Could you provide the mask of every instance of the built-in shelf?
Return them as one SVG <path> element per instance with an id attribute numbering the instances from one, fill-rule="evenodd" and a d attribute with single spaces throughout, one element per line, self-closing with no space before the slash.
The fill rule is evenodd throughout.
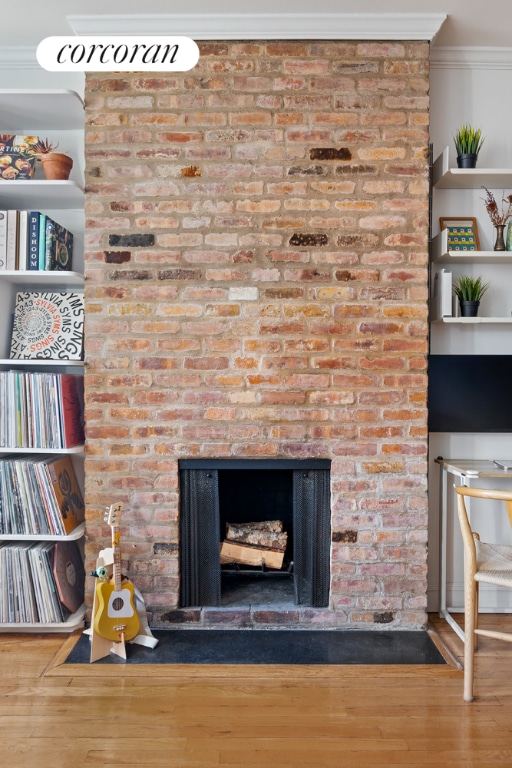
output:
<path id="1" fill-rule="evenodd" d="M 8 447 L 0 447 L 0 455 L 11 454 L 61 454 L 80 454 L 84 452 L 84 445 L 80 445 L 74 447 L 62 449 L 42 448 L 44 447 L 34 448 Z"/>
<path id="2" fill-rule="evenodd" d="M 69 617 L 66 622 L 44 623 L 0 623 L 0 633 L 14 632 L 33 633 L 37 633 L 41 632 L 48 633 L 71 632 L 84 626 L 85 612 L 85 603 L 81 608 Z"/>
<path id="3" fill-rule="evenodd" d="M 85 530 L 85 522 L 81 522 L 71 533 L 63 535 L 39 534 L 0 534 L 0 541 L 21 541 L 25 542 L 32 541 L 55 541 L 53 542 L 79 540 L 84 536 Z"/>
<path id="4" fill-rule="evenodd" d="M 35 368 L 44 367 L 57 368 L 70 366 L 84 368 L 84 361 L 76 360 L 58 360 L 41 358 L 35 359 L 20 359 L 0 358 L 0 368 L 9 367 L 26 367 Z"/>
<path id="5" fill-rule="evenodd" d="M 83 270 L 83 242 L 85 194 L 81 164 L 83 157 L 84 104 L 77 92 L 61 89 L 0 89 L 0 125 L 4 133 L 43 137 L 49 130 L 51 139 L 74 156 L 74 166 L 69 180 L 48 180 L 43 178 L 42 170 L 37 164 L 34 178 L 19 180 L 0 180 L 0 209 L 9 210 L 44 211 L 74 234 L 73 270 Z M 83 376 L 84 362 L 80 360 L 20 359 L 12 360 L 8 358 L 12 332 L 12 317 L 17 291 L 84 291 L 84 275 L 79 271 L 1 270 L 0 275 L 0 299 L 3 309 L 0 313 L 0 370 L 56 371 L 63 374 L 69 369 L 78 376 Z M 85 604 L 65 621 L 49 622 L 12 622 L 0 623 L 0 632 L 70 632 L 84 626 Z M 85 533 L 85 521 L 68 534 L 57 536 L 49 534 L 0 534 L 1 545 L 23 544 L 29 547 L 43 543 L 74 542 L 71 546 L 78 547 L 82 556 Z M 0 457 L 15 456 L 72 456 L 72 463 L 83 483 L 84 444 L 69 448 L 54 449 L 45 447 L 29 448 L 14 446 L 0 447 Z M 5 575 L 8 580 L 19 577 L 11 575 L 21 571 L 14 562 L 8 566 L 12 570 Z M 31 568 L 33 579 L 37 581 L 40 575 Z M 20 616 L 26 619 L 30 612 L 20 612 Z M 41 580 L 50 574 L 40 573 Z M 15 618 L 17 614 L 9 613 L 8 618 Z M 49 612 L 57 619 L 61 614 Z M 29 585 L 22 581 L 23 586 L 28 590 Z M 48 588 L 53 589 L 48 578 Z"/>
<path id="6" fill-rule="evenodd" d="M 26 180 L 0 180 L 0 205 L 5 209 L 18 208 L 28 210 L 77 209 L 83 208 L 85 199 L 84 187 L 76 182 L 69 180 L 58 180 L 54 181 L 30 179 Z"/>
<path id="7" fill-rule="evenodd" d="M 59 286 L 59 290 L 72 286 L 83 288 L 84 280 L 84 275 L 81 273 L 63 270 L 48 271 L 30 270 L 5 270 L 0 272 L 0 277 L 3 282 L 22 285 L 25 284 L 37 284 L 38 290 L 42 290 L 39 286 L 45 286 L 54 284 Z"/>
<path id="8" fill-rule="evenodd" d="M 512 168 L 501 168 L 493 169 L 479 168 L 469 169 L 449 168 L 449 150 L 447 146 L 433 163 L 433 186 L 437 189 L 477 189 L 483 186 L 493 189 L 509 186 L 512 181 Z"/>
<path id="9" fill-rule="evenodd" d="M 0 89 L 0 100 L 1 126 L 3 133 L 9 132 L 18 134 L 31 133 L 35 130 L 54 130 L 57 125 L 60 130 L 84 129 L 84 102 L 76 91 L 61 89 Z"/>

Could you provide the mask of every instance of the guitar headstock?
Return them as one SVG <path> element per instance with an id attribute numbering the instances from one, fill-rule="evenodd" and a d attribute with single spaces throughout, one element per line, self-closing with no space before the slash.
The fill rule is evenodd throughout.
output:
<path id="1" fill-rule="evenodd" d="M 122 502 L 118 502 L 111 505 L 105 513 L 105 522 L 107 522 L 109 526 L 114 527 L 119 525 L 120 521 L 122 506 Z"/>

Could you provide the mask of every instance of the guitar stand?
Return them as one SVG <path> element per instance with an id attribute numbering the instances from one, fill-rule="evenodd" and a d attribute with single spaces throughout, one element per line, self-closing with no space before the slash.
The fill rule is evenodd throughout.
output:
<path id="1" fill-rule="evenodd" d="M 98 634 L 94 628 L 94 619 L 98 608 L 95 589 L 91 625 L 89 629 L 84 630 L 84 634 L 89 634 L 91 638 L 91 649 L 90 664 L 113 653 L 126 661 L 127 657 L 123 625 L 119 625 L 118 641 L 113 641 Z M 158 643 L 158 639 L 154 637 L 149 627 L 146 610 L 143 598 L 139 590 L 134 585 L 134 598 L 135 606 L 140 623 L 140 633 L 129 642 L 154 649 Z M 101 550 L 98 560 L 98 567 L 108 565 L 111 561 L 111 550 Z"/>

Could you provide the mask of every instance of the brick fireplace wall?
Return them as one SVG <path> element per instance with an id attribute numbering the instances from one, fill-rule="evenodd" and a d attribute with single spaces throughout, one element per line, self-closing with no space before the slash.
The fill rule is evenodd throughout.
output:
<path id="1" fill-rule="evenodd" d="M 294 610 L 282 615 L 255 614 L 255 624 L 418 629 L 426 620 L 427 470 L 426 356 L 427 352 L 429 45 L 422 42 L 254 42 L 201 43 L 201 59 L 193 71 L 174 74 L 91 74 L 86 78 L 86 449 L 87 571 L 92 570 L 99 549 L 110 544 L 109 530 L 102 521 L 105 505 L 122 500 L 122 567 L 144 594 L 153 627 L 186 622 L 208 627 L 227 618 L 214 610 L 178 610 L 179 458 L 325 458 L 331 460 L 332 528 L 330 608 Z"/>

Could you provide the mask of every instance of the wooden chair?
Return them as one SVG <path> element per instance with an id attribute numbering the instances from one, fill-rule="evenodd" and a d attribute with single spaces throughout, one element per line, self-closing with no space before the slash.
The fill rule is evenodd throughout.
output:
<path id="1" fill-rule="evenodd" d="M 474 652 L 477 647 L 477 636 L 481 635 L 505 641 L 512 642 L 512 633 L 498 632 L 478 628 L 478 602 L 479 584 L 483 583 L 512 588 L 512 546 L 481 542 L 478 533 L 472 531 L 466 507 L 465 497 L 497 500 L 505 502 L 509 519 L 512 526 L 512 491 L 501 491 L 462 486 L 456 486 L 457 506 L 464 547 L 464 584 L 465 602 L 464 606 L 465 622 L 464 665 L 464 700 L 469 702 L 473 700 Z"/>

